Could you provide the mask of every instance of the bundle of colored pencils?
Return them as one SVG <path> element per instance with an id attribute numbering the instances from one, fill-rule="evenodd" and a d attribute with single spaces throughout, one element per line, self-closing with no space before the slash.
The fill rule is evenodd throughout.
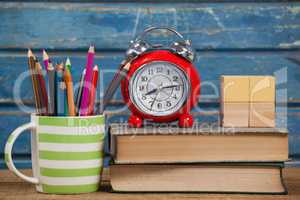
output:
<path id="1" fill-rule="evenodd" d="M 66 62 L 57 64 L 54 67 L 45 50 L 43 52 L 43 62 L 47 73 L 45 82 L 42 68 L 36 57 L 31 50 L 28 50 L 28 63 L 31 74 L 35 103 L 36 111 L 38 115 L 57 116 L 86 116 L 94 114 L 95 101 L 98 78 L 98 65 L 93 66 L 95 51 L 93 46 L 90 46 L 88 53 L 86 66 L 82 73 L 77 92 L 76 100 L 74 100 L 74 92 L 71 68 L 71 63 L 69 58 L 67 58 Z"/>

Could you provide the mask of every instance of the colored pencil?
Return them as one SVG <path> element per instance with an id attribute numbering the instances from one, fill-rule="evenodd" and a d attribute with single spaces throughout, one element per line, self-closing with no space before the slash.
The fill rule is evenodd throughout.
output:
<path id="1" fill-rule="evenodd" d="M 131 65 L 131 60 L 127 61 L 123 61 L 115 75 L 106 90 L 101 104 L 99 107 L 97 112 L 102 115 L 107 105 L 112 98 L 114 94 L 119 86 L 122 80 L 126 77 Z"/>
<path id="2" fill-rule="evenodd" d="M 35 104 L 37 114 L 40 114 L 41 112 L 41 103 L 39 94 L 37 86 L 38 86 L 38 80 L 37 73 L 35 69 L 35 60 L 36 58 L 30 49 L 28 49 L 28 63 L 31 75 L 32 85 L 34 94 Z"/>
<path id="3" fill-rule="evenodd" d="M 90 94 L 89 106 L 88 115 L 90 115 L 94 114 L 94 110 L 95 100 L 96 92 L 98 77 L 98 67 L 96 64 L 95 67 L 93 69 L 92 86 Z"/>
<path id="4" fill-rule="evenodd" d="M 74 116 L 76 115 L 75 110 L 74 100 L 73 85 L 72 77 L 71 72 L 71 63 L 69 58 L 67 58 L 65 66 L 65 71 L 64 75 L 67 91 L 67 100 L 68 112 L 69 116 Z"/>
<path id="5" fill-rule="evenodd" d="M 65 91 L 64 104 L 64 115 L 67 116 L 69 115 L 68 106 L 67 91 L 67 87 L 65 82 L 65 89 L 64 93 Z"/>
<path id="6" fill-rule="evenodd" d="M 41 113 L 43 115 L 47 115 L 48 113 L 48 99 L 46 85 L 42 70 L 42 68 L 39 62 L 36 59 L 36 67 L 38 78 L 38 89 L 40 96 L 42 108 Z"/>
<path id="7" fill-rule="evenodd" d="M 56 81 L 56 90 L 57 94 L 56 95 L 57 111 L 57 115 L 60 116 L 64 116 L 65 114 L 65 108 L 64 110 L 65 104 L 66 86 L 63 77 L 63 64 L 58 64 L 56 67 L 57 80 Z"/>
<path id="8" fill-rule="evenodd" d="M 49 57 L 45 50 L 43 48 L 43 61 L 45 68 L 47 71 L 48 72 L 49 68 L 48 70 L 49 66 L 49 61 L 50 63 Z"/>
<path id="9" fill-rule="evenodd" d="M 92 84 L 93 65 L 95 50 L 94 51 L 94 46 L 90 46 L 87 57 L 86 70 L 86 74 L 85 76 L 83 90 L 81 102 L 79 113 L 80 116 L 86 116 L 88 112 L 89 100 L 90 93 L 90 89 Z"/>
<path id="10" fill-rule="evenodd" d="M 48 71 L 48 111 L 49 115 L 56 115 L 56 90 L 55 92 L 56 86 L 55 87 L 56 82 L 56 72 L 51 62 L 49 62 Z"/>
<path id="11" fill-rule="evenodd" d="M 80 81 L 79 83 L 79 87 L 77 91 L 76 102 L 76 106 L 78 116 L 79 114 L 79 113 L 81 102 L 83 89 L 84 79 L 86 71 L 86 69 L 84 69 L 81 75 Z"/>

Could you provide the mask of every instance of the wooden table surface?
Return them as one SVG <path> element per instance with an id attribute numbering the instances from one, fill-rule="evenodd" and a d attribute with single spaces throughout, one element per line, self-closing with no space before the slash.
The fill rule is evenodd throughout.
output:
<path id="1" fill-rule="evenodd" d="M 31 200 L 34 199 L 58 200 L 75 199 L 90 199 L 95 200 L 99 199 L 104 200 L 108 199 L 112 200 L 116 199 L 127 200 L 148 200 L 162 199 L 166 200 L 168 199 L 172 200 L 183 199 L 220 200 L 265 200 L 274 199 L 279 200 L 283 199 L 294 200 L 300 200 L 300 168 L 285 168 L 284 171 L 284 178 L 288 188 L 289 195 L 251 195 L 229 194 L 213 194 L 191 193 L 146 193 L 148 194 L 136 193 L 131 194 L 129 193 L 113 193 L 110 188 L 109 181 L 108 170 L 104 171 L 102 191 L 97 192 L 93 193 L 76 195 L 61 195 L 45 194 L 37 193 L 34 186 L 21 180 L 15 176 L 10 172 L 6 170 L 0 170 L 0 200 L 13 199 Z M 28 170 L 24 170 L 23 173 L 30 175 L 32 171 Z"/>

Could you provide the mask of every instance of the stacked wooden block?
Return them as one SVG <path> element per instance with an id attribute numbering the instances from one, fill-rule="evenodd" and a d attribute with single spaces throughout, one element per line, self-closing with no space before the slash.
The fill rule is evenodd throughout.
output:
<path id="1" fill-rule="evenodd" d="M 271 76 L 221 76 L 221 111 L 222 125 L 225 127 L 275 127 L 275 78 Z"/>

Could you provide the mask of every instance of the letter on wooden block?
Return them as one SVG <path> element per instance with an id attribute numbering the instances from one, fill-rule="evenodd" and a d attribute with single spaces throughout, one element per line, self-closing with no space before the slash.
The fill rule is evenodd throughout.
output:
<path id="1" fill-rule="evenodd" d="M 222 113 L 222 126 L 225 127 L 248 127 L 249 111 L 249 103 L 230 103 L 224 102 L 222 105 L 221 111 Z"/>
<path id="2" fill-rule="evenodd" d="M 249 77 L 247 76 L 221 76 L 221 101 L 224 102 L 249 102 Z"/>
<path id="3" fill-rule="evenodd" d="M 271 76 L 251 76 L 249 77 L 250 81 L 250 102 L 275 102 L 275 78 Z"/>
<path id="4" fill-rule="evenodd" d="M 275 127 L 275 102 L 267 103 L 261 103 L 253 102 L 255 103 L 250 103 L 250 110 L 249 127 Z"/>

